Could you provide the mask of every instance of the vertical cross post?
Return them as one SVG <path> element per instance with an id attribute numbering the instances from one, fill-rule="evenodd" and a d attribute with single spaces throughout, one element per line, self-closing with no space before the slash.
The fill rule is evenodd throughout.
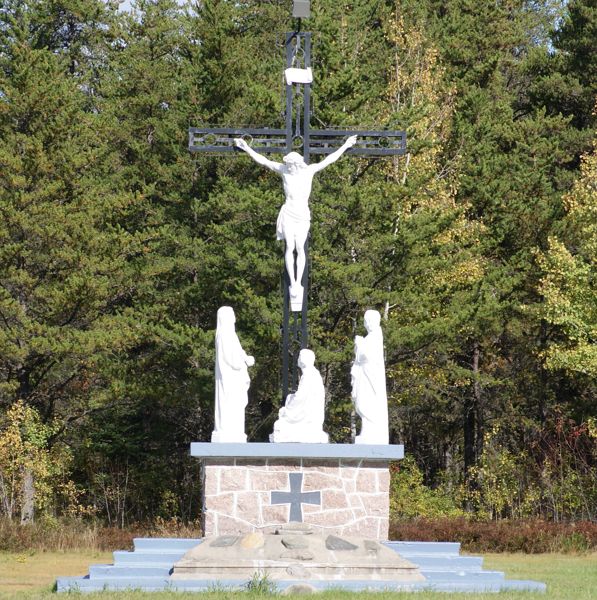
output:
<path id="1" fill-rule="evenodd" d="M 305 267 L 301 281 L 304 290 L 301 312 L 292 311 L 289 291 L 290 283 L 289 273 L 284 268 L 283 285 L 283 297 L 284 309 L 282 331 L 282 403 L 284 403 L 288 394 L 296 391 L 298 384 L 297 362 L 300 350 L 308 347 L 308 297 L 310 264 L 309 263 L 309 238 L 307 238 L 304 248 L 306 259 Z M 286 83 L 286 146 L 290 149 L 295 148 L 303 150 L 303 159 L 308 165 L 309 157 L 310 83 L 302 84 Z M 287 68 L 299 68 L 306 69 L 311 66 L 311 34 L 307 32 L 291 32 L 286 34 L 285 43 Z"/>

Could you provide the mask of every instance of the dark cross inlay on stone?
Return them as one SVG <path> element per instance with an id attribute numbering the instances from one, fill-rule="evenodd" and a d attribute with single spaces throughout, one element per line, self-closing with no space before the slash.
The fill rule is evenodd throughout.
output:
<path id="1" fill-rule="evenodd" d="M 275 491 L 271 491 L 271 505 L 278 504 L 290 504 L 290 509 L 289 522 L 303 522 L 302 509 L 302 503 L 318 505 L 321 505 L 321 491 L 302 492 L 302 487 L 303 473 L 289 473 L 290 492 Z"/>
<path id="2" fill-rule="evenodd" d="M 257 152 L 263 154 L 287 154 L 293 151 L 302 151 L 304 160 L 309 165 L 310 154 L 327 155 L 338 149 L 349 136 L 357 134 L 358 142 L 345 153 L 352 155 L 377 157 L 406 154 L 406 131 L 370 130 L 359 131 L 329 128 L 325 129 L 311 129 L 310 83 L 289 83 L 286 88 L 285 128 L 233 128 L 189 127 L 189 152 L 230 153 L 236 150 L 234 138 L 243 138 Z M 284 268 L 284 309 L 282 333 L 282 405 L 288 393 L 296 391 L 298 382 L 297 360 L 300 350 L 308 347 L 307 304 L 309 274 L 308 237 L 305 246 L 306 263 L 301 283 L 304 289 L 302 308 L 300 312 L 290 311 L 289 276 Z M 286 33 L 285 42 L 287 68 L 306 69 L 311 68 L 311 32 L 300 32 L 300 18 L 298 31 Z M 295 14 L 303 16 L 307 14 L 300 11 Z"/>

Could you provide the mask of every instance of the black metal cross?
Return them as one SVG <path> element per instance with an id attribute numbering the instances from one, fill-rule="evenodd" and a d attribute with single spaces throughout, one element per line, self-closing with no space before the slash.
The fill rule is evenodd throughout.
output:
<path id="1" fill-rule="evenodd" d="M 284 129 L 266 128 L 219 128 L 189 127 L 189 148 L 190 152 L 230 153 L 235 151 L 234 139 L 241 137 L 256 151 L 262 154 L 287 154 L 292 151 L 302 151 L 304 160 L 308 165 L 311 155 L 327 155 L 339 148 L 349 136 L 357 134 L 357 143 L 345 153 L 352 155 L 375 157 L 402 155 L 406 153 L 406 131 L 369 130 L 359 131 L 329 128 L 325 129 L 311 129 L 310 83 L 286 83 L 286 125 Z M 291 312 L 289 295 L 290 277 L 284 268 L 284 298 L 282 372 L 282 404 L 290 391 L 296 391 L 298 379 L 297 362 L 299 351 L 308 346 L 307 305 L 309 273 L 308 240 L 305 244 L 306 265 L 301 282 L 304 289 L 302 309 L 298 312 Z M 311 32 L 287 32 L 285 37 L 286 59 L 287 68 L 306 70 L 311 67 Z"/>
<path id="2" fill-rule="evenodd" d="M 321 505 L 321 491 L 306 492 L 302 492 L 302 485 L 303 473 L 289 473 L 290 492 L 271 491 L 271 505 L 278 504 L 290 504 L 289 522 L 303 522 L 302 511 L 302 503 L 317 505 Z"/>

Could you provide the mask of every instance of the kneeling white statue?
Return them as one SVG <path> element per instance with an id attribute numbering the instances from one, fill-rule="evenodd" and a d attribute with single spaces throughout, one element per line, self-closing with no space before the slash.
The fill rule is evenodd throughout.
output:
<path id="1" fill-rule="evenodd" d="M 250 383 L 248 368 L 254 365 L 254 358 L 246 354 L 235 331 L 235 316 L 232 308 L 228 306 L 218 308 L 217 317 L 216 343 L 215 394 L 215 428 L 212 434 L 211 441 L 220 443 L 229 442 L 246 442 L 245 425 L 245 408 L 248 402 L 248 391 Z"/>
<path id="2" fill-rule="evenodd" d="M 299 352 L 298 365 L 302 372 L 297 391 L 287 396 L 285 404 L 279 411 L 279 417 L 274 426 L 274 430 L 270 437 L 270 442 L 328 443 L 328 434 L 323 431 L 325 396 L 325 391 L 322 379 L 318 369 L 314 367 L 315 355 L 311 350 L 304 349 Z"/>
<path id="3" fill-rule="evenodd" d="M 361 417 L 362 423 L 361 433 L 355 439 L 356 444 L 388 444 L 389 440 L 386 383 L 383 344 L 383 336 L 380 324 L 381 319 L 380 312 L 373 310 L 365 311 L 364 322 L 368 333 L 366 337 L 355 336 L 355 359 L 351 370 L 352 388 L 352 397 L 357 414 Z"/>

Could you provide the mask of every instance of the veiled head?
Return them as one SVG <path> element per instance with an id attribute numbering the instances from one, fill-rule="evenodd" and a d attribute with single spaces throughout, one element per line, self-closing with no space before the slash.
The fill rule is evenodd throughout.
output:
<path id="1" fill-rule="evenodd" d="M 375 310 L 366 310 L 364 317 L 364 322 L 366 330 L 369 332 L 379 327 L 381 320 L 381 316 L 379 312 Z"/>
<path id="2" fill-rule="evenodd" d="M 235 319 L 235 315 L 232 307 L 228 306 L 223 306 L 218 309 L 217 314 L 217 330 L 234 329 Z"/>
<path id="3" fill-rule="evenodd" d="M 308 368 L 313 366 L 315 361 L 315 355 L 313 351 L 309 349 L 302 349 L 299 354 L 298 361 L 298 366 L 302 369 Z"/>

